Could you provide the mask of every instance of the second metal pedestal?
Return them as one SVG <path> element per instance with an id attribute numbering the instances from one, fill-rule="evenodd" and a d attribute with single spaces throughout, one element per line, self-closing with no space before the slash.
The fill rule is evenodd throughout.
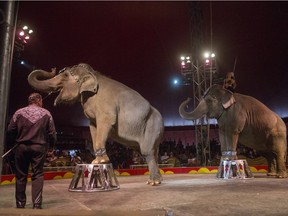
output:
<path id="1" fill-rule="evenodd" d="M 249 179 L 253 178 L 253 175 L 250 169 L 246 160 L 224 160 L 222 158 L 220 164 L 218 168 L 217 178 L 232 179 L 238 178 L 239 179 Z"/>

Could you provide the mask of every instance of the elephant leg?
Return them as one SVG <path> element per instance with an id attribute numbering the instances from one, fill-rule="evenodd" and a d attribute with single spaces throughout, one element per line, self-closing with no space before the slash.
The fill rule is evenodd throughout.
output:
<path id="1" fill-rule="evenodd" d="M 160 140 L 162 136 L 162 132 L 161 125 L 158 125 L 158 122 L 148 121 L 146 129 L 145 134 L 142 141 L 139 142 L 140 147 L 142 156 L 145 156 L 147 164 L 148 164 L 149 172 L 150 175 L 147 183 L 152 185 L 156 185 L 161 184 L 162 178 L 159 168 L 158 163 L 158 155 Z"/>
<path id="2" fill-rule="evenodd" d="M 158 162 L 156 158 L 154 153 L 146 155 L 145 154 L 146 161 L 148 165 L 149 171 L 149 181 L 148 179 L 147 184 L 151 184 L 153 186 L 161 184 L 162 178 L 158 165 Z"/>
<path id="3" fill-rule="evenodd" d="M 264 153 L 261 155 L 266 158 L 268 167 L 268 171 L 267 176 L 276 176 L 276 164 L 275 155 L 272 153 Z"/>
<path id="4" fill-rule="evenodd" d="M 285 161 L 286 161 L 286 153 L 280 152 L 282 153 L 278 153 L 275 160 L 277 167 L 277 177 L 280 178 L 287 178 L 287 173 Z"/>
<path id="5" fill-rule="evenodd" d="M 95 153 L 96 144 L 97 130 L 95 125 L 91 123 L 90 122 L 89 130 L 90 128 L 90 133 L 92 138 L 93 148 L 93 149 Z"/>
<path id="6" fill-rule="evenodd" d="M 224 160 L 237 160 L 237 152 L 236 150 L 239 137 L 239 133 L 231 129 L 226 127 L 227 128 L 222 128 L 219 133 L 219 137 L 220 139 L 222 156 L 221 159 Z"/>
<path id="7" fill-rule="evenodd" d="M 275 176 L 277 175 L 276 170 L 276 160 L 277 159 L 273 158 L 269 160 L 268 161 L 268 171 L 267 176 Z"/>
<path id="8" fill-rule="evenodd" d="M 285 156 L 283 153 L 279 153 L 279 151 L 277 154 L 273 153 L 266 154 L 263 156 L 267 159 L 268 165 L 268 171 L 267 176 L 276 176 L 279 178 L 287 178 L 287 173 L 285 161 Z"/>
<path id="9" fill-rule="evenodd" d="M 93 142 L 93 146 L 96 158 L 91 162 L 94 164 L 99 164 L 110 163 L 109 157 L 107 156 L 106 151 L 105 145 L 108 137 L 109 131 L 109 127 L 105 127 L 101 128 L 99 125 L 97 128 L 92 125 L 90 125 L 90 130 Z"/>

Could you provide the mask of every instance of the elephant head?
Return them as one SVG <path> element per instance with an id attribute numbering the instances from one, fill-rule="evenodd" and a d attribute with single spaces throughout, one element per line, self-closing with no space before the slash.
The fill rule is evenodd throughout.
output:
<path id="1" fill-rule="evenodd" d="M 179 108 L 179 113 L 180 115 L 183 119 L 192 120 L 198 119 L 205 115 L 209 118 L 214 118 L 218 119 L 221 115 L 225 109 L 227 109 L 236 102 L 235 101 L 235 100 L 232 92 L 223 88 L 222 86 L 218 85 L 213 85 L 213 86 L 208 89 L 207 89 L 199 103 L 195 109 L 194 111 L 188 112 L 185 109 L 189 102 L 190 102 L 191 98 L 189 98 L 183 102 L 181 104 Z"/>
<path id="2" fill-rule="evenodd" d="M 60 103 L 73 103 L 79 101 L 81 94 L 85 92 L 91 92 L 94 94 L 96 94 L 98 90 L 98 82 L 96 77 L 95 72 L 92 67 L 87 64 L 82 63 L 71 67 L 64 68 L 56 76 L 56 68 L 52 68 L 52 72 L 47 72 L 43 70 L 35 70 L 30 73 L 28 77 L 28 81 L 31 86 L 40 91 L 47 93 L 61 91 L 55 100 L 54 104 L 55 106 Z"/>

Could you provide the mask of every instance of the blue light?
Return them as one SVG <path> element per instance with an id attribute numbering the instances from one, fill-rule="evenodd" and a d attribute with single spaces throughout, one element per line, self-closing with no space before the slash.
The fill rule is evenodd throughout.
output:
<path id="1" fill-rule="evenodd" d="M 19 63 L 22 65 L 26 64 L 25 63 L 23 60 Z"/>
<path id="2" fill-rule="evenodd" d="M 178 79 L 174 79 L 173 83 L 175 84 L 173 85 L 178 85 L 179 81 Z"/>

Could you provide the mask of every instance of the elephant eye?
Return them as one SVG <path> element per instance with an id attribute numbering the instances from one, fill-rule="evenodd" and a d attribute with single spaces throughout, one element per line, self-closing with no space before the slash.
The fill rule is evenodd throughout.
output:
<path id="1" fill-rule="evenodd" d="M 63 76 L 68 77 L 69 76 L 67 72 L 62 74 L 65 75 Z"/>
<path id="2" fill-rule="evenodd" d="M 206 101 L 206 103 L 211 103 L 212 101 L 212 99 L 211 98 L 207 98 Z"/>

